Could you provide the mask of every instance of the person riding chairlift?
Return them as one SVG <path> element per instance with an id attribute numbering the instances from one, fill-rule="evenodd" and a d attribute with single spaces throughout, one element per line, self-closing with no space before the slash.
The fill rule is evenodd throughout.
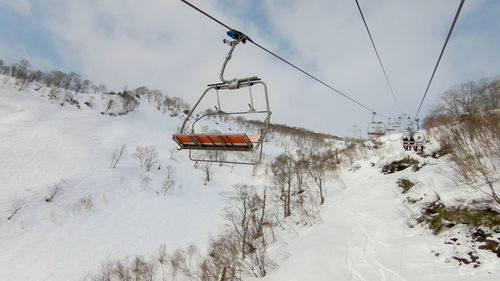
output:
<path id="1" fill-rule="evenodd" d="M 408 138 L 406 135 L 403 139 L 403 147 L 405 151 L 408 151 Z"/>
<path id="2" fill-rule="evenodd" d="M 416 143 L 416 147 L 415 151 L 419 150 L 418 149 L 419 147 L 420 151 L 423 151 L 424 147 L 423 141 L 420 135 L 419 137 L 418 135 Z"/>
<path id="3" fill-rule="evenodd" d="M 417 148 L 415 144 L 415 140 L 413 136 L 414 135 L 411 135 L 409 141 L 409 150 L 411 151 L 413 147 L 414 151 L 418 150 L 417 149 Z"/>

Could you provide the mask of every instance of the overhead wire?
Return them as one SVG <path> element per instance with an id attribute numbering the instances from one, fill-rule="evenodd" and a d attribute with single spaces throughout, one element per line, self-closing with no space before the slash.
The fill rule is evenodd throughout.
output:
<path id="1" fill-rule="evenodd" d="M 461 0 L 453 21 L 442 49 L 438 59 L 431 76 L 419 106 L 414 118 L 414 120 L 417 120 L 418 115 L 420 111 L 424 101 L 427 95 L 434 76 L 438 67 L 444 52 L 448 42 L 450 38 L 456 23 L 460 14 L 462 8 L 464 4 L 465 0 Z"/>
<path id="2" fill-rule="evenodd" d="M 402 111 L 400 105 L 396 97 L 395 93 L 391 84 L 388 77 L 387 73 L 379 55 L 378 51 L 374 42 L 373 36 L 372 36 L 365 18 L 359 3 L 358 0 L 355 0 L 357 6 L 366 29 L 373 47 L 378 60 L 385 77 L 387 83 L 390 89 L 393 98 L 398 109 L 401 114 Z"/>
<path id="3" fill-rule="evenodd" d="M 246 40 L 254 45 L 264 51 L 285 63 L 295 69 L 316 81 L 326 87 L 340 95 L 362 107 L 371 112 L 381 116 L 385 118 L 389 118 L 384 115 L 377 112 L 369 107 L 354 99 L 342 92 L 336 89 L 327 83 L 318 78 L 278 55 L 259 44 L 254 41 L 245 34 L 234 29 L 230 27 L 214 17 L 197 7 L 185 0 L 180 0 L 207 17 L 224 27 L 231 31 L 235 31 L 240 34 L 244 35 Z"/>

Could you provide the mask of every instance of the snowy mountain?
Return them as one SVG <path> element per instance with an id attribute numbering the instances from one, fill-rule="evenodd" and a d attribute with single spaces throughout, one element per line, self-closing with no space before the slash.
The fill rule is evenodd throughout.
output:
<path id="1" fill-rule="evenodd" d="M 182 121 L 182 110 L 162 107 L 151 96 L 97 95 L 71 92 L 32 84 L 20 91 L 15 78 L 0 76 L 0 179 L 0 271 L 4 280 L 125 280 L 133 274 L 140 280 L 222 280 L 226 279 L 299 280 L 500 280 L 500 263 L 494 247 L 483 247 L 500 241 L 500 234 L 493 228 L 474 228 L 464 224 L 450 225 L 438 230 L 431 228 L 423 213 L 437 202 L 454 205 L 489 199 L 485 194 L 453 182 L 449 156 L 418 155 L 414 152 L 401 150 L 400 133 L 367 142 L 342 140 L 275 126 L 264 146 L 264 161 L 258 166 L 196 164 L 189 160 L 185 151 L 178 151 L 171 137 Z M 236 120 L 208 119 L 203 125 L 222 131 L 243 131 L 250 125 Z M 408 169 L 383 174 L 384 167 L 409 158 Z M 433 139 L 427 145 L 428 154 L 440 150 L 439 144 Z M 144 151 L 153 156 L 148 166 L 144 161 Z M 478 239 L 478 229 L 482 229 L 482 239 Z"/>

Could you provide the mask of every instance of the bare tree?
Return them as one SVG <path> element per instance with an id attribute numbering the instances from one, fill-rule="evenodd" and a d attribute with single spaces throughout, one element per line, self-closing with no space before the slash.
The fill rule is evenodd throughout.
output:
<path id="1" fill-rule="evenodd" d="M 131 92 L 124 90 L 123 92 L 117 94 L 121 98 L 122 108 L 122 112 L 126 114 L 127 113 L 133 111 L 139 104 L 135 97 Z"/>
<path id="2" fill-rule="evenodd" d="M 296 180 L 297 193 L 302 193 L 304 192 L 304 188 L 307 188 L 307 180 L 306 178 L 308 174 L 307 170 L 308 168 L 308 162 L 305 158 L 301 158 L 293 162 L 294 169 L 294 173 Z"/>
<path id="3" fill-rule="evenodd" d="M 475 115 L 480 112 L 480 104 L 481 97 L 479 93 L 480 92 L 480 88 L 476 82 L 470 82 L 456 86 L 446 91 L 441 97 L 442 103 L 439 107 L 442 111 L 446 112 L 455 119 L 458 119 L 461 115 L 466 114 L 470 114 Z"/>
<path id="4" fill-rule="evenodd" d="M 164 100 L 163 94 L 160 90 L 154 89 L 149 92 L 148 100 L 149 102 L 153 102 L 157 109 L 160 110 L 161 107 Z"/>
<path id="5" fill-rule="evenodd" d="M 142 98 L 142 96 L 146 96 L 149 92 L 149 89 L 147 87 L 143 86 L 139 87 L 134 90 L 133 91 L 137 97 Z"/>
<path id="6" fill-rule="evenodd" d="M 162 191 L 164 196 L 166 196 L 166 195 L 171 188 L 174 187 L 175 183 L 175 170 L 173 167 L 169 166 L 167 166 L 166 169 L 166 178 L 163 183 L 162 186 Z"/>
<path id="7" fill-rule="evenodd" d="M 72 80 L 70 84 L 71 88 L 74 90 L 74 95 L 78 95 L 76 94 L 81 90 L 82 84 L 83 83 L 81 78 L 80 75 L 76 74 L 77 73 L 72 73 Z"/>
<path id="8" fill-rule="evenodd" d="M 319 194 L 320 200 L 320 204 L 323 204 L 325 200 L 324 197 L 323 184 L 326 178 L 327 172 L 327 166 L 326 162 L 322 156 L 314 154 L 310 156 L 309 162 L 307 168 L 307 170 L 309 174 L 318 187 Z"/>
<path id="9" fill-rule="evenodd" d="M 77 74 L 73 72 L 70 72 L 70 74 L 66 75 L 64 80 L 63 85 L 64 90 L 68 90 L 68 89 L 72 83 L 76 79 L 80 80 L 80 76 Z"/>
<path id="10" fill-rule="evenodd" d="M 488 79 L 484 79 L 480 82 L 481 104 L 485 111 L 492 110 L 500 108 L 500 79 L 494 79 L 490 80 Z"/>
<path id="11" fill-rule="evenodd" d="M 204 281 L 221 280 L 227 281 L 232 280 L 240 280 L 241 266 L 240 259 L 238 258 L 239 254 L 239 244 L 237 235 L 233 232 L 230 232 L 215 239 L 214 238 L 210 239 L 208 251 L 208 257 L 201 262 L 199 266 L 199 270 L 200 280 Z"/>
<path id="12" fill-rule="evenodd" d="M 249 232 L 251 229 L 251 217 L 255 217 L 256 208 L 258 197 L 250 190 L 255 188 L 254 186 L 242 185 L 237 185 L 235 188 L 235 194 L 230 197 L 230 201 L 231 207 L 226 209 L 225 214 L 225 218 L 232 223 L 234 230 L 238 235 L 240 239 L 240 251 L 243 260 L 245 257 L 247 252 L 247 248 L 251 246 L 251 241 L 249 241 Z"/>
<path id="13" fill-rule="evenodd" d="M 68 81 L 67 75 L 68 77 L 68 75 L 60 71 L 52 71 L 51 74 L 52 78 L 53 78 L 51 82 L 56 87 L 62 88 L 62 87 L 65 83 L 65 81 Z M 48 87 L 51 85 L 47 85 Z"/>
<path id="14" fill-rule="evenodd" d="M 293 160 L 290 155 L 285 154 L 281 154 L 275 159 L 271 165 L 272 176 L 272 180 L 274 187 L 278 189 L 279 193 L 279 197 L 282 202 L 284 214 L 285 218 L 291 215 L 291 190 L 294 173 L 293 174 L 294 167 Z"/>
<path id="15" fill-rule="evenodd" d="M 92 84 L 89 80 L 85 79 L 81 84 L 81 87 L 76 91 L 77 93 L 80 92 L 87 93 Z"/>
<path id="16" fill-rule="evenodd" d="M 166 250 L 166 246 L 165 245 L 161 245 L 159 251 L 158 258 L 158 262 L 160 265 L 162 273 L 162 280 L 165 281 L 166 281 L 166 278 L 165 267 L 169 262 L 170 260 Z"/>
<path id="17" fill-rule="evenodd" d="M 101 83 L 98 87 L 98 88 L 101 93 L 101 97 L 102 99 L 104 98 L 104 94 L 105 94 L 107 88 L 106 85 L 102 84 Z"/>
<path id="18" fill-rule="evenodd" d="M 17 69 L 16 78 L 21 81 L 21 84 L 19 89 L 17 90 L 21 91 L 24 87 L 27 81 L 28 81 L 28 77 L 30 72 L 31 64 L 28 60 L 24 59 L 22 59 L 19 64 Z"/>

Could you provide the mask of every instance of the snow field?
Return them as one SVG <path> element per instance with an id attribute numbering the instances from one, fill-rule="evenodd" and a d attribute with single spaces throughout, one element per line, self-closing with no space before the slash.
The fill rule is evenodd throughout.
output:
<path id="1" fill-rule="evenodd" d="M 7 83 L 0 91 L 0 179 L 0 217 L 0 270 L 5 280 L 68 280 L 80 278 L 85 272 L 96 270 L 100 264 L 108 259 L 120 259 L 128 255 L 149 255 L 156 252 L 163 243 L 169 250 L 194 244 L 203 249 L 210 234 L 217 234 L 220 230 L 223 220 L 221 216 L 225 203 L 221 192 L 232 190 L 230 185 L 242 181 L 250 181 L 251 170 L 247 167 L 229 172 L 230 167 L 213 167 L 212 180 L 204 187 L 202 170 L 195 170 L 184 152 L 175 152 L 173 158 L 169 159 L 175 144 L 170 137 L 179 124 L 179 118 L 171 118 L 143 104 L 135 111 L 127 115 L 114 117 L 102 115 L 82 103 L 82 110 L 69 106 L 62 107 L 57 103 L 49 104 L 45 98 L 34 95 L 31 88 L 18 92 Z M 161 169 L 156 165 L 147 173 L 132 156 L 136 146 L 156 145 Z M 161 183 L 166 179 L 165 169 L 168 165 L 175 169 L 175 186 L 165 197 L 161 192 Z M 126 152 L 115 169 L 110 169 L 111 153 L 119 148 L 126 143 Z M 61 190 L 50 203 L 44 201 L 50 185 L 60 184 Z M 13 202 L 22 202 L 22 207 L 12 220 L 7 220 Z"/>
<path id="2" fill-rule="evenodd" d="M 57 102 L 47 103 L 48 89 L 35 92 L 32 86 L 18 93 L 11 79 L 2 76 L 3 83 L 0 87 L 0 195 L 0 270 L 3 280 L 79 280 L 86 272 L 95 273 L 103 262 L 138 255 L 148 257 L 156 254 L 160 245 L 166 245 L 167 252 L 193 244 L 203 251 L 207 245 L 209 236 L 221 233 L 225 228 L 222 213 L 227 204 L 224 196 L 238 183 L 254 184 L 259 187 L 269 183 L 263 167 L 258 167 L 256 176 L 252 176 L 252 166 L 210 165 L 211 179 L 205 187 L 203 170 L 194 168 L 185 151 L 176 152 L 171 136 L 181 123 L 181 119 L 163 114 L 145 102 L 129 114 L 115 117 L 98 114 L 106 109 L 106 101 L 95 95 L 79 94 L 74 98 L 80 102 L 81 110 L 71 105 L 60 106 Z M 277 242 L 270 246 L 269 255 L 278 265 L 263 280 L 491 280 L 500 280 L 500 263 L 494 254 L 484 251 L 476 251 L 482 262 L 478 269 L 467 266 L 458 267 L 453 255 L 462 256 L 471 249 L 469 245 L 445 244 L 451 238 L 458 237 L 460 241 L 468 240 L 466 228 L 458 226 L 435 237 L 425 226 L 419 225 L 409 228 L 408 223 L 413 224 L 423 205 L 433 201 L 438 194 L 444 203 L 455 204 L 485 197 L 469 188 L 457 187 L 451 179 L 452 175 L 447 158 L 424 158 L 401 149 L 399 133 L 381 137 L 381 148 L 363 151 L 362 159 L 349 166 L 343 166 L 337 177 L 326 182 L 326 198 L 316 225 L 299 225 L 289 218 L 280 223 L 286 227 L 277 231 Z M 160 163 L 147 173 L 133 157 L 136 147 L 156 145 Z M 294 154 L 295 145 L 292 136 L 277 136 L 264 145 L 267 161 L 285 151 Z M 422 167 L 416 173 L 409 169 L 385 176 L 380 172 L 382 165 L 410 156 L 419 160 Z M 175 187 L 164 196 L 160 187 L 166 178 L 167 165 L 175 170 Z M 408 194 L 403 194 L 395 182 L 403 177 L 417 183 Z M 115 169 L 110 169 L 111 155 L 125 144 L 127 149 Z M 235 126 L 216 120 L 208 120 L 200 123 L 224 131 Z M 60 189 L 51 202 L 45 202 L 50 186 L 59 185 Z M 18 202 L 22 208 L 8 221 L 13 206 Z M 343 141 L 332 141 L 332 149 L 346 147 Z M 435 150 L 439 144 L 431 142 L 426 149 Z M 417 204 L 407 204 L 409 199 L 415 200 Z M 89 100 L 93 106 L 84 105 Z"/>

